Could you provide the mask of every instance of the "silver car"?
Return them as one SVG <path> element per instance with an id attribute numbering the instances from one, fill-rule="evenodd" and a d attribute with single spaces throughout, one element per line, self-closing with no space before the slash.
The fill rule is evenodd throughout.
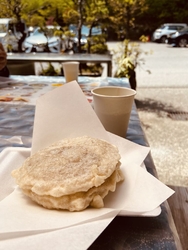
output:
<path id="1" fill-rule="evenodd" d="M 26 53 L 35 52 L 55 52 L 53 53 L 59 52 L 60 48 L 60 41 L 59 37 L 54 36 L 53 34 L 55 27 L 53 26 L 48 26 L 44 28 L 46 29 L 42 29 L 38 27 L 32 30 L 31 26 L 29 29 L 29 35 L 25 40 L 23 44 L 23 47 Z"/>
<path id="2" fill-rule="evenodd" d="M 73 43 L 73 50 L 74 52 L 78 52 L 78 34 L 77 25 L 71 24 L 69 27 L 69 29 L 75 36 L 71 39 Z M 82 24 L 81 33 L 81 38 L 80 42 L 82 47 L 86 44 L 87 44 L 87 42 L 89 34 L 89 28 L 87 26 L 83 25 Z M 102 30 L 100 26 L 95 26 L 97 27 L 93 27 L 91 33 L 92 36 L 99 35 L 103 34 L 102 33 Z"/>
<path id="3" fill-rule="evenodd" d="M 187 24 L 183 23 L 168 23 L 161 25 L 158 29 L 157 28 L 153 34 L 152 40 L 155 42 L 166 43 L 167 43 L 167 37 L 171 34 L 184 28 L 187 27 Z"/>
<path id="4" fill-rule="evenodd" d="M 18 52 L 19 49 L 18 46 L 19 41 L 22 36 L 22 34 L 17 30 L 17 26 L 18 22 L 12 18 L 0 18 L 0 41 L 3 45 L 4 47 L 7 52 Z M 25 33 L 27 33 L 27 28 L 24 21 L 22 20 L 23 25 L 24 23 Z"/>

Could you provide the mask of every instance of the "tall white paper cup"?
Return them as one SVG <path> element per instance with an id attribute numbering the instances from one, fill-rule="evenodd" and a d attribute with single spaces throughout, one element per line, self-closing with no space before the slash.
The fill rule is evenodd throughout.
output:
<path id="1" fill-rule="evenodd" d="M 65 62 L 63 63 L 62 64 L 63 70 L 66 82 L 66 83 L 71 81 L 76 80 L 76 81 L 78 80 L 79 68 L 79 62 Z"/>
<path id="2" fill-rule="evenodd" d="M 105 87 L 98 87 L 93 89 L 92 91 L 93 97 L 93 101 L 94 109 L 98 117 L 106 130 L 122 137 L 125 137 L 126 135 L 127 130 L 129 122 L 130 116 L 131 111 L 135 94 L 137 94 L 135 90 L 123 87 L 107 86 Z"/>

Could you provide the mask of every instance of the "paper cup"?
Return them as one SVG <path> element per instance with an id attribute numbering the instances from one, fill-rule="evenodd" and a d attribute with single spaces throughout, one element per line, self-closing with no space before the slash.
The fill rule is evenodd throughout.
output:
<path id="1" fill-rule="evenodd" d="M 105 87 L 99 87 L 95 88 L 91 91 L 93 95 L 93 103 L 94 109 L 98 117 L 106 130 L 122 137 L 125 137 L 126 135 L 127 130 L 129 122 L 130 115 L 134 99 L 136 92 L 135 90 L 123 87 L 107 86 Z"/>
<path id="2" fill-rule="evenodd" d="M 69 82 L 76 80 L 76 81 L 78 80 L 79 68 L 79 62 L 64 62 L 66 63 L 62 63 L 63 70 L 66 82 L 66 83 Z"/>

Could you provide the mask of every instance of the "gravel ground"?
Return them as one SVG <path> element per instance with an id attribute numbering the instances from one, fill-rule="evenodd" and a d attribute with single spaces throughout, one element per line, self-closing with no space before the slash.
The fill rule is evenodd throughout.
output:
<path id="1" fill-rule="evenodd" d="M 167 185 L 188 186 L 188 110 L 188 103 L 187 99 L 188 93 L 188 88 L 151 88 L 137 87 L 136 103 L 141 123 L 151 148 L 151 151 L 158 174 L 160 180 Z"/>
<path id="2" fill-rule="evenodd" d="M 135 98 L 141 123 L 147 138 L 150 145 L 152 155 L 158 174 L 160 180 L 167 185 L 188 186 L 188 80 L 188 69 L 187 71 L 188 63 L 187 57 L 188 55 L 188 48 L 173 48 L 165 44 L 151 43 L 140 43 L 141 49 L 149 54 L 143 56 L 145 62 L 142 68 L 138 67 L 136 71 L 137 87 L 137 94 Z M 107 45 L 111 49 L 117 48 L 117 43 L 112 42 Z M 116 72 L 116 67 L 113 63 L 113 72 Z M 147 70 L 150 70 L 151 74 L 148 74 Z"/>

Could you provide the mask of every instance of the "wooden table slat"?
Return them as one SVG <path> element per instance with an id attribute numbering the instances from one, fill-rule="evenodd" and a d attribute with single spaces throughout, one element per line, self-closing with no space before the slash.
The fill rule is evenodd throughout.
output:
<path id="1" fill-rule="evenodd" d="M 188 188 L 186 187 L 170 186 L 175 192 L 175 194 L 168 199 L 168 201 L 172 214 L 177 230 L 182 246 L 183 250 L 188 250 Z"/>

